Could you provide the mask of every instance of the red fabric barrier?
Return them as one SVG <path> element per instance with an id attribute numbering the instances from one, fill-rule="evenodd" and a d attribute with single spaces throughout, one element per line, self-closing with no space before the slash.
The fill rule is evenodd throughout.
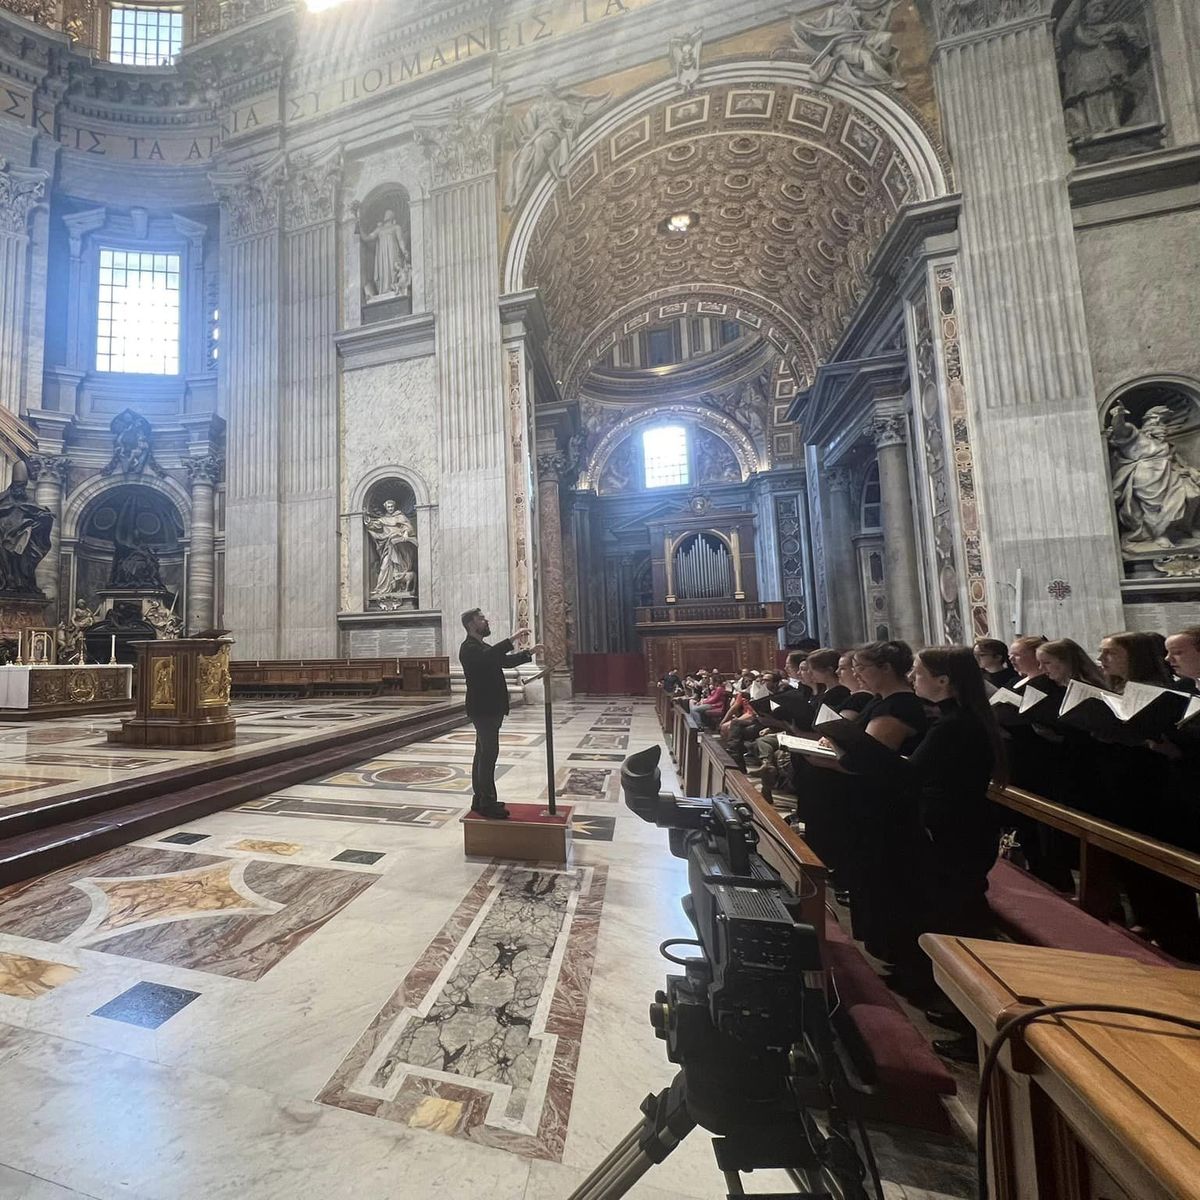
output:
<path id="1" fill-rule="evenodd" d="M 647 690 L 645 661 L 640 653 L 577 654 L 572 659 L 574 686 L 575 693 L 645 695 Z"/>

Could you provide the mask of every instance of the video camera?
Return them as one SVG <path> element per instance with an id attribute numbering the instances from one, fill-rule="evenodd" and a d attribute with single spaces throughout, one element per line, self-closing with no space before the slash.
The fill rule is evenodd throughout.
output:
<path id="1" fill-rule="evenodd" d="M 684 969 L 683 975 L 668 975 L 666 991 L 657 991 L 649 1019 L 680 1071 L 670 1088 L 644 1101 L 642 1120 L 574 1194 L 571 1200 L 615 1200 L 652 1165 L 663 1160 L 697 1123 L 716 1135 L 714 1151 L 733 1192 L 741 1193 L 738 1172 L 769 1168 L 783 1169 L 806 1190 L 794 1196 L 865 1200 L 864 1168 L 844 1114 L 868 1091 L 838 1047 L 830 1022 L 817 933 L 799 918 L 801 901 L 757 852 L 758 836 L 749 805 L 727 798 L 683 799 L 661 793 L 658 745 L 627 757 L 620 776 L 627 806 L 642 819 L 669 830 L 671 853 L 688 861 L 689 892 L 682 904 L 698 939 L 670 939 L 660 946 L 665 958 Z M 882 1186 L 862 1121 L 856 1121 L 878 1197 L 883 1198 Z M 671 949 L 694 946 L 700 954 L 678 958 Z"/>

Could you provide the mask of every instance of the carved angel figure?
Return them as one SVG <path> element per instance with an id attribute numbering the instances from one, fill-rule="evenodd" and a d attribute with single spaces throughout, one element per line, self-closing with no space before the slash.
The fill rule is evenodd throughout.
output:
<path id="1" fill-rule="evenodd" d="M 182 620 L 174 613 L 173 609 L 168 609 L 159 599 L 154 599 L 147 604 L 144 613 L 144 617 L 154 628 L 160 637 L 167 639 L 172 639 L 180 636 L 183 626 Z"/>
<path id="2" fill-rule="evenodd" d="M 396 219 L 394 211 L 390 209 L 384 212 L 382 219 L 371 233 L 360 233 L 362 241 L 367 244 L 374 243 L 374 265 L 372 285 L 368 285 L 369 299 L 375 299 L 406 294 L 410 286 L 412 274 L 409 250 L 402 227 Z"/>
<path id="3" fill-rule="evenodd" d="M 564 89 L 555 82 L 544 86 L 539 97 L 517 123 L 512 135 L 516 150 L 505 194 L 504 207 L 507 212 L 515 209 L 524 197 L 533 181 L 544 171 L 548 170 L 554 179 L 560 181 L 564 178 L 576 135 L 588 118 L 607 101 L 610 92 L 599 96 Z"/>
<path id="4" fill-rule="evenodd" d="M 681 87 L 685 94 L 692 94 L 699 79 L 703 32 L 703 28 L 697 28 L 691 32 L 672 37 L 669 42 L 669 55 L 676 83 Z"/>
<path id="5" fill-rule="evenodd" d="M 837 0 L 819 22 L 809 22 L 798 16 L 792 19 L 792 34 L 798 48 L 809 56 L 809 64 L 814 80 L 822 84 L 834 77 L 844 82 L 870 87 L 890 85 L 901 89 L 906 85 L 896 74 L 897 51 L 887 26 L 897 0 Z"/>
<path id="6" fill-rule="evenodd" d="M 1098 135 L 1132 124 L 1142 94 L 1134 78 L 1148 58 L 1149 44 L 1145 31 L 1132 21 L 1119 19 L 1119 10 L 1108 0 L 1072 0 L 1059 21 L 1056 33 L 1062 66 L 1063 94 L 1069 134 L 1074 138 Z"/>
<path id="7" fill-rule="evenodd" d="M 393 499 L 383 501 L 383 512 L 364 514 L 364 526 L 379 556 L 379 562 L 374 585 L 370 593 L 371 599 L 384 602 L 415 598 L 417 544 L 416 529 L 404 512 L 400 510 Z"/>
<path id="8" fill-rule="evenodd" d="M 1124 408 L 1115 408 L 1107 434 L 1111 453 L 1113 489 L 1123 534 L 1122 545 L 1130 551 L 1170 550 L 1181 544 L 1193 544 L 1200 535 L 1200 472 L 1182 461 L 1170 441 L 1171 409 L 1160 405 L 1146 410 L 1140 429 L 1131 423 Z"/>

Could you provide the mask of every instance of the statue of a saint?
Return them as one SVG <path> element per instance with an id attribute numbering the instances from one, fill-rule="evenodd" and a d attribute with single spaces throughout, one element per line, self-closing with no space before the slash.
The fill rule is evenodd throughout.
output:
<path id="1" fill-rule="evenodd" d="M 555 83 L 544 85 L 540 96 L 517 123 L 513 136 L 516 148 L 504 200 L 505 211 L 512 211 L 520 204 L 533 180 L 547 169 L 557 182 L 564 178 L 576 134 L 591 114 L 608 100 L 609 93 L 599 96 L 565 90 Z"/>
<path id="2" fill-rule="evenodd" d="M 183 626 L 182 620 L 174 613 L 173 609 L 169 609 L 158 599 L 153 599 L 146 606 L 143 613 L 144 619 L 152 625 L 160 638 L 173 639 L 180 636 Z"/>
<path id="3" fill-rule="evenodd" d="M 676 83 L 689 96 L 694 90 L 699 79 L 703 32 L 701 27 L 687 33 L 672 37 L 669 42 L 669 55 Z"/>
<path id="4" fill-rule="evenodd" d="M 897 50 L 887 26 L 897 0 L 837 0 L 819 22 L 809 22 L 798 16 L 792 19 L 792 34 L 797 47 L 809 57 L 809 66 L 814 80 L 821 85 L 833 77 L 845 82 L 870 87 L 889 85 L 902 89 L 906 84 L 897 75 Z"/>
<path id="5" fill-rule="evenodd" d="M 375 582 L 369 594 L 372 600 L 384 603 L 415 599 L 417 542 L 415 526 L 391 498 L 383 502 L 383 512 L 364 514 L 364 526 L 379 556 L 379 562 Z"/>
<path id="6" fill-rule="evenodd" d="M 1134 77 L 1149 57 L 1149 44 L 1145 31 L 1134 22 L 1115 19 L 1110 0 L 1071 0 L 1057 26 L 1057 41 L 1062 64 L 1063 96 L 1069 136 L 1075 139 L 1111 132 L 1130 124 L 1142 95 Z"/>
<path id="7" fill-rule="evenodd" d="M 410 288 L 412 274 L 409 250 L 402 227 L 398 222 L 393 210 L 389 209 L 384 212 L 382 219 L 370 234 L 364 233 L 360 235 L 364 243 L 375 243 L 373 279 L 366 289 L 369 299 L 378 299 L 406 294 Z"/>
<path id="8" fill-rule="evenodd" d="M 1112 461 L 1113 489 L 1123 534 L 1121 543 L 1126 550 L 1139 552 L 1168 550 L 1200 540 L 1200 471 L 1181 461 L 1170 440 L 1171 409 L 1160 405 L 1147 409 L 1140 428 L 1132 424 L 1124 407 L 1116 407 L 1107 433 Z"/>
<path id="9" fill-rule="evenodd" d="M 22 461 L 14 463 L 11 485 L 0 496 L 0 592 L 42 598 L 35 579 L 35 568 L 50 550 L 50 533 L 54 519 L 50 510 L 34 503 L 28 496 L 28 469 Z"/>

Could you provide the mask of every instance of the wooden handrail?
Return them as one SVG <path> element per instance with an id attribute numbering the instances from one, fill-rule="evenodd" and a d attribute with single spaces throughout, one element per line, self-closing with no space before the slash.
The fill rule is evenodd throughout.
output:
<path id="1" fill-rule="evenodd" d="M 989 790 L 990 797 L 1003 806 L 1077 838 L 1085 847 L 1125 859 L 1200 890 L 1200 855 L 1190 852 L 1052 801 L 1021 788 L 993 786 Z"/>

